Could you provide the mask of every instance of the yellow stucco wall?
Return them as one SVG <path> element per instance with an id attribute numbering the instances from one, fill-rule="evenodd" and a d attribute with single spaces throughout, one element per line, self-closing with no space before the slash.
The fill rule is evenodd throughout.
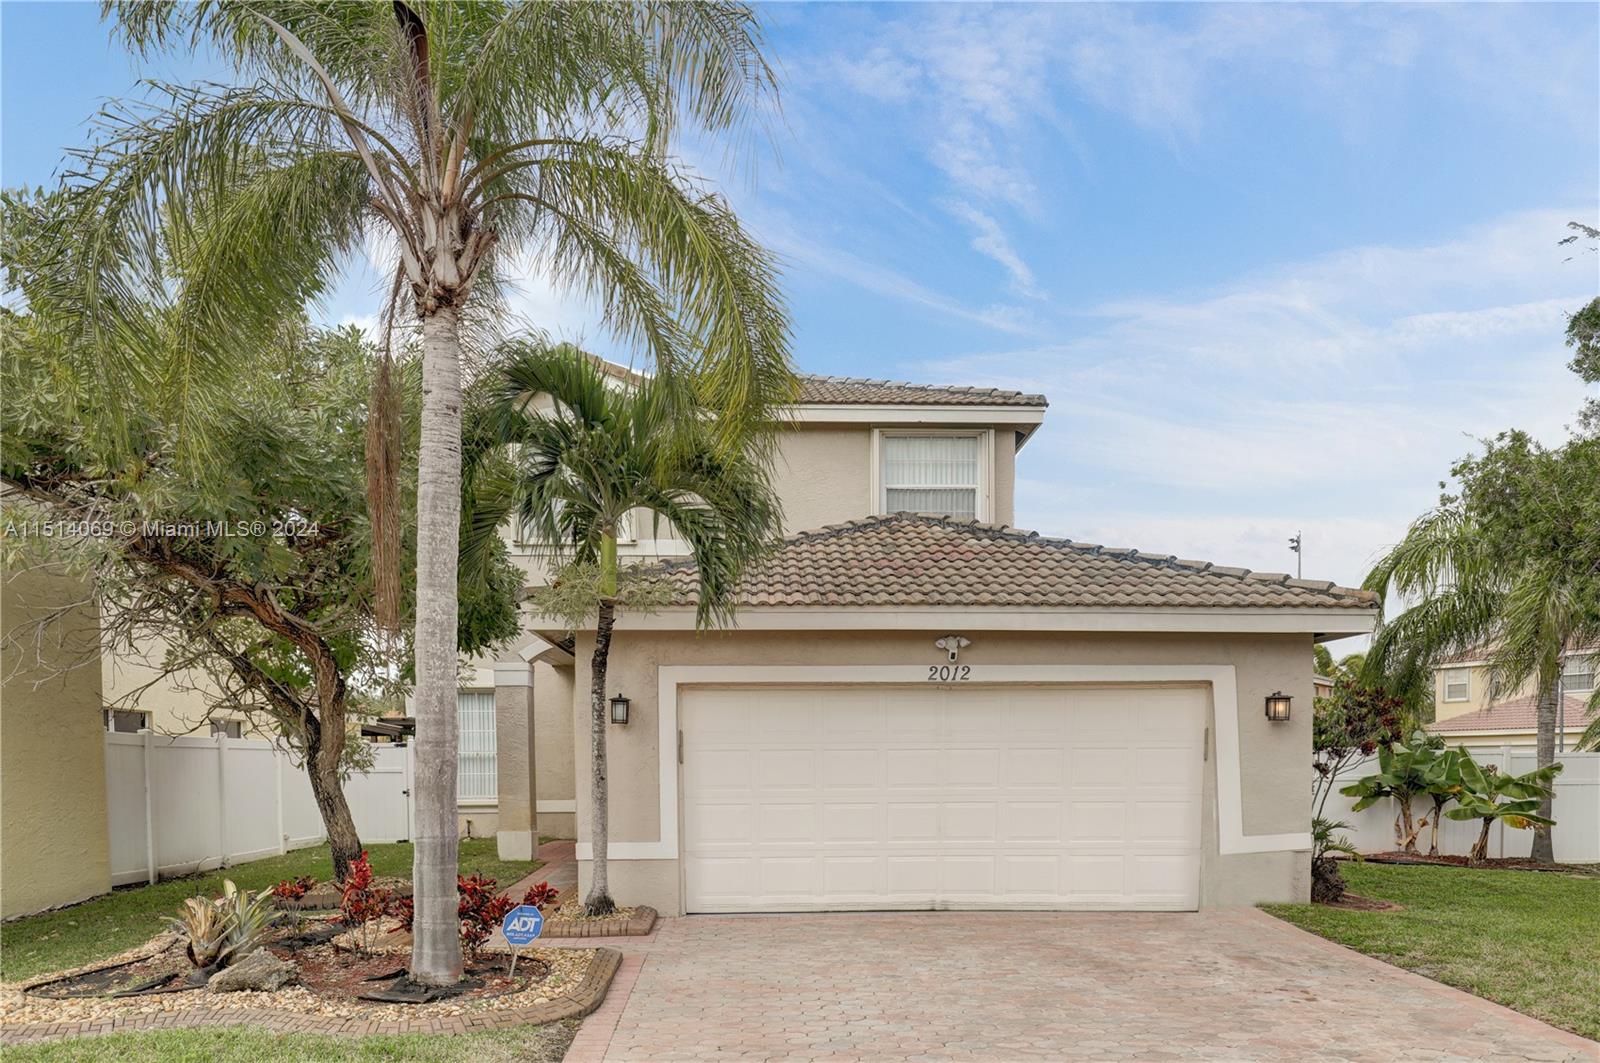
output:
<path id="1" fill-rule="evenodd" d="M 83 900 L 110 889 L 100 670 L 95 656 L 99 621 L 92 605 L 81 605 L 40 631 L 38 621 L 59 607 L 85 598 L 83 582 L 56 571 L 36 569 L 4 574 L 0 597 L 0 630 L 6 635 L 0 696 L 0 919 Z"/>
<path id="2" fill-rule="evenodd" d="M 253 727 L 242 711 L 225 709 L 209 710 L 219 697 L 219 689 L 204 672 L 190 669 L 170 676 L 163 676 L 162 661 L 167 649 L 159 633 L 152 631 L 142 637 L 136 649 L 114 647 L 102 656 L 101 685 L 105 703 L 120 709 L 135 709 L 151 713 L 151 729 L 160 734 L 210 737 L 210 719 L 240 720 L 243 737 L 271 737 L 274 732 L 268 727 Z"/>
<path id="3" fill-rule="evenodd" d="M 1515 691 L 1503 692 L 1491 699 L 1489 695 L 1489 667 L 1482 665 L 1443 666 L 1435 671 L 1435 720 L 1444 720 L 1485 709 L 1492 705 L 1529 696 L 1535 692 L 1534 685 L 1531 680 Z M 1464 701 L 1447 701 L 1445 696 L 1446 690 L 1446 674 L 1462 667 L 1469 673 L 1469 685 L 1468 698 Z"/>

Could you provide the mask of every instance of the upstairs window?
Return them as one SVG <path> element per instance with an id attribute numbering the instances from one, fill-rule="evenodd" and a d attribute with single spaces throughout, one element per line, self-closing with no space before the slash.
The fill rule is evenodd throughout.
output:
<path id="1" fill-rule="evenodd" d="M 497 773 L 494 698 L 493 693 L 477 692 L 458 692 L 458 800 L 465 803 L 497 800 Z"/>
<path id="2" fill-rule="evenodd" d="M 1444 673 L 1444 700 L 1448 702 L 1457 702 L 1470 700 L 1470 670 L 1465 668 L 1447 669 Z"/>
<path id="3" fill-rule="evenodd" d="M 961 518 L 973 518 L 979 515 L 982 490 L 982 437 L 979 433 L 921 435 L 885 434 L 882 438 L 882 509 L 889 513 L 903 511 L 932 513 Z"/>
<path id="4" fill-rule="evenodd" d="M 1587 693 L 1593 691 L 1595 685 L 1596 657 L 1585 657 L 1569 656 L 1564 660 L 1562 680 L 1562 688 L 1565 693 Z"/>

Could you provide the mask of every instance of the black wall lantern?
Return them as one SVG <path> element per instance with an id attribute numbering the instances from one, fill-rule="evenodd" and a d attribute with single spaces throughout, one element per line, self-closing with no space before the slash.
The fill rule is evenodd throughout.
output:
<path id="1" fill-rule="evenodd" d="M 610 699 L 610 719 L 613 724 L 626 725 L 629 720 L 630 700 L 619 693 Z"/>
<path id="2" fill-rule="evenodd" d="M 1265 714 L 1267 719 L 1274 722 L 1286 722 L 1290 720 L 1292 697 L 1277 691 L 1265 697 Z"/>

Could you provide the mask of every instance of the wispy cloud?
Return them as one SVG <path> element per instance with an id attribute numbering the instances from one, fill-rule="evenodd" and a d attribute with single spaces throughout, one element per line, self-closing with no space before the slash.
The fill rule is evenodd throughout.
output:
<path id="1" fill-rule="evenodd" d="M 990 215 L 965 202 L 955 201 L 946 203 L 946 209 L 953 215 L 969 224 L 974 233 L 971 243 L 972 248 L 1001 266 L 1008 275 L 1012 291 L 1019 296 L 1031 299 L 1043 299 L 1044 294 L 1039 287 L 1034 274 L 1015 249 L 998 222 Z"/>
<path id="2" fill-rule="evenodd" d="M 1564 368 L 1564 314 L 1592 297 L 1593 270 L 1562 262 L 1553 238 L 1576 209 L 1516 214 L 1434 245 L 1355 247 L 1190 295 L 1126 300 L 1091 311 L 1078 334 L 1060 342 L 947 360 L 934 370 L 938 380 L 1000 384 L 1044 392 L 1053 400 L 1048 422 L 1022 456 L 1018 522 L 1076 538 L 1129 538 L 1138 529 L 1141 547 L 1259 565 L 1262 546 L 1303 526 L 1316 529 L 1328 568 L 1312 564 L 1307 574 L 1358 582 L 1369 559 L 1430 503 L 1453 461 L 1499 430 L 1518 426 L 1552 442 L 1561 438 L 1583 396 L 1582 384 Z"/>

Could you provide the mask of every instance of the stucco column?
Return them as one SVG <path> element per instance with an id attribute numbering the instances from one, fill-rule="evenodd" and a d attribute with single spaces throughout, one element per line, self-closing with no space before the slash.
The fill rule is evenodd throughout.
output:
<path id="1" fill-rule="evenodd" d="M 498 806 L 497 851 L 501 860 L 532 860 L 536 851 L 538 832 L 536 804 L 534 702 L 533 672 L 530 663 L 516 662 L 494 664 Z"/>

